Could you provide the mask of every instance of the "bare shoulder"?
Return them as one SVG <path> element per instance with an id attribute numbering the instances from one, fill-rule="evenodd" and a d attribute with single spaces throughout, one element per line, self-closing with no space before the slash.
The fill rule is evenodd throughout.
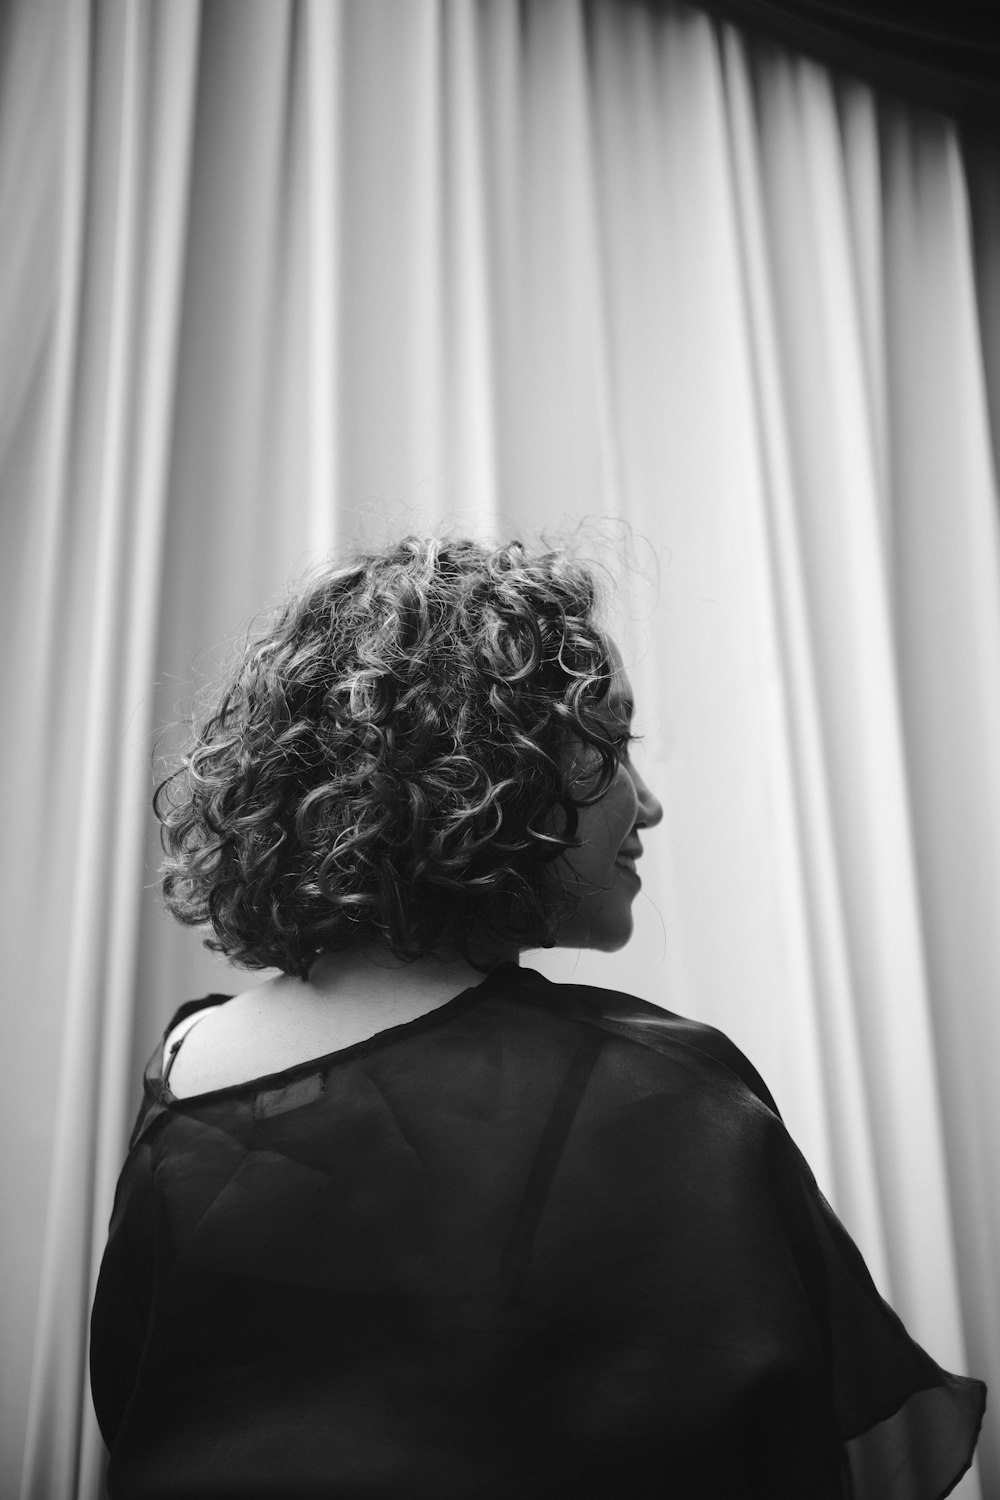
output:
<path id="1" fill-rule="evenodd" d="M 206 1011 L 199 1011 L 181 1021 L 168 1035 L 164 1056 L 165 1061 L 174 1045 L 179 1043 L 169 1078 L 170 1090 L 180 1098 L 245 1082 L 290 1067 L 323 1050 L 323 1036 L 300 1015 L 293 1001 L 282 995 L 274 981 L 265 981 Z"/>
<path id="2" fill-rule="evenodd" d="M 206 1013 L 200 1012 L 180 1023 L 167 1039 L 167 1055 L 175 1042 L 180 1041 L 169 1078 L 169 1088 L 179 1098 L 256 1080 L 351 1046 L 436 1009 L 467 988 L 482 981 L 483 976 L 465 964 L 417 964 L 405 968 L 377 964 L 360 952 L 320 962 L 307 981 L 281 974 L 244 991 Z"/>

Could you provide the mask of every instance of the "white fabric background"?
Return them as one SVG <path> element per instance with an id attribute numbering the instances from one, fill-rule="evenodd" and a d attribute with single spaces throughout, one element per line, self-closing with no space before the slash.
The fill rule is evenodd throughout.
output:
<path id="1" fill-rule="evenodd" d="M 884 1293 L 940 1363 L 1000 1382 L 998 1031 L 1000 1027 L 1000 600 L 995 479 L 974 272 L 1000 247 L 972 241 L 966 178 L 953 126 L 887 102 L 685 9 L 567 0 L 274 0 L 21 0 L 6 11 L 0 78 L 0 484 L 0 618 L 4 641 L 5 963 L 0 1491 L 38 1500 L 96 1496 L 101 1455 L 86 1384 L 86 1314 L 143 1059 L 182 999 L 245 984 L 158 911 L 150 798 L 152 751 L 243 626 L 314 556 L 444 524 L 477 533 L 559 533 L 590 516 L 589 542 L 620 579 L 616 621 L 638 696 L 645 770 L 667 809 L 649 840 L 634 943 L 622 955 L 528 955 L 543 971 L 625 988 L 723 1027 L 754 1060 Z M 967 1500 L 1000 1491 L 1000 1453 L 988 1420 L 980 1468 L 958 1491 Z"/>

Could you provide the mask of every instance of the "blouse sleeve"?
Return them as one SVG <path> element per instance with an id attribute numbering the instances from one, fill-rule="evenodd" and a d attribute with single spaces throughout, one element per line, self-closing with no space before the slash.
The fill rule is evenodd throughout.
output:
<path id="1" fill-rule="evenodd" d="M 937 1500 L 950 1492 L 970 1465 L 985 1411 L 986 1387 L 981 1381 L 944 1372 L 909 1336 L 900 1319 L 878 1293 L 862 1255 L 823 1196 L 808 1165 L 783 1126 L 775 1125 L 770 1133 L 769 1160 L 773 1199 L 816 1318 L 829 1362 L 834 1403 L 852 1500 Z M 779 1120 L 777 1108 L 761 1077 L 736 1046 L 719 1031 L 701 1027 L 697 1045 L 736 1075 Z"/>
<path id="2" fill-rule="evenodd" d="M 606 1320 L 607 1334 L 658 1351 L 664 1368 L 688 1370 L 682 1396 L 686 1427 L 738 1434 L 755 1469 L 751 1493 L 776 1497 L 835 1495 L 851 1500 L 943 1500 L 970 1466 L 986 1403 L 983 1383 L 945 1371 L 918 1345 L 879 1294 L 860 1253 L 820 1191 L 759 1078 L 733 1044 L 719 1034 L 686 1022 L 681 1029 L 653 1026 L 644 1038 L 655 1059 L 613 1042 L 602 1047 L 565 1142 L 535 1244 L 533 1293 L 567 1313 L 584 1305 Z"/>
<path id="3" fill-rule="evenodd" d="M 121 1418 L 131 1398 L 146 1338 L 153 1290 L 154 1249 L 152 1241 L 151 1185 L 149 1174 L 149 1152 L 141 1146 L 132 1150 L 118 1183 L 107 1244 L 101 1266 L 91 1316 L 90 1368 L 92 1396 L 100 1430 L 107 1446 L 112 1449 Z"/>
<path id="4" fill-rule="evenodd" d="M 861 1254 L 818 1189 L 810 1169 L 784 1131 L 771 1156 L 773 1195 L 829 1361 L 830 1381 L 838 1431 L 843 1444 L 852 1500 L 938 1500 L 949 1493 L 970 1466 L 985 1410 L 986 1388 L 980 1381 L 946 1372 L 910 1337 L 900 1319 L 878 1293 Z"/>

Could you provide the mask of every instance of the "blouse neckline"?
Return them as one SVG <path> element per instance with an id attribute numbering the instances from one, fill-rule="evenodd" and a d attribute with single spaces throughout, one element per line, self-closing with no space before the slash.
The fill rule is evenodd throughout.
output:
<path id="1" fill-rule="evenodd" d="M 476 985 L 469 986 L 435 1008 L 410 1019 L 379 1030 L 363 1040 L 303 1060 L 283 1068 L 208 1090 L 177 1096 L 164 1076 L 163 1049 L 167 1038 L 182 1016 L 175 1014 L 147 1071 L 147 1079 L 159 1101 L 172 1108 L 180 1108 L 240 1093 L 253 1094 L 291 1082 L 296 1076 L 317 1073 L 340 1062 L 356 1058 L 398 1039 L 403 1035 L 429 1030 L 477 1002 L 499 977 L 516 982 L 529 978 L 547 983 L 542 975 L 513 961 L 505 961 L 494 968 Z M 224 1003 L 233 996 L 214 994 L 206 997 L 199 1008 Z"/>

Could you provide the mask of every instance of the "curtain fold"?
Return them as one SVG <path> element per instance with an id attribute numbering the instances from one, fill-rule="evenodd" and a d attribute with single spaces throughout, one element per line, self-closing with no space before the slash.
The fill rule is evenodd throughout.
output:
<path id="1" fill-rule="evenodd" d="M 952 137 L 915 138 L 898 117 L 888 138 L 887 260 L 898 272 L 886 288 L 889 325 L 894 556 L 893 605 L 921 930 L 949 1173 L 950 1202 L 961 1286 L 977 1287 L 975 1300 L 965 1299 L 964 1318 L 969 1359 L 987 1365 L 997 1357 L 1000 1308 L 996 1278 L 1000 1201 L 988 1184 L 997 1180 L 988 1145 L 1000 1128 L 1000 1112 L 990 1074 L 1000 1051 L 1000 1013 L 992 1000 L 1000 983 L 1000 955 L 995 935 L 995 892 L 1000 889 L 1000 791 L 995 772 L 1000 744 L 1000 548 L 997 497 L 972 262 L 963 245 L 969 226 L 969 204 Z M 984 1464 L 984 1494 L 1000 1483 L 992 1447 Z M 905 443 L 899 412 L 907 412 Z"/>
<path id="2" fill-rule="evenodd" d="M 47 846 L 66 860 L 65 908 L 60 912 L 60 973 L 50 976 L 63 990 L 57 1094 L 60 1116 L 54 1135 L 25 1447 L 26 1495 L 72 1493 L 79 1471 L 94 1473 L 99 1443 L 81 1393 L 86 1381 L 87 1314 L 93 1260 L 104 1241 L 109 1203 L 130 1107 L 131 999 L 136 967 L 146 772 L 142 715 L 153 676 L 191 134 L 197 7 L 185 0 L 172 8 L 109 6 L 87 26 L 78 7 L 69 13 L 67 138 L 90 116 L 80 136 L 90 157 L 68 154 L 63 182 L 63 224 L 76 261 L 62 267 L 55 312 L 61 360 L 54 372 L 50 441 L 59 472 L 47 488 L 39 559 L 45 583 L 39 682 L 45 682 L 40 744 L 48 751 L 48 782 L 73 785 L 72 808 L 56 797 Z M 96 223 L 80 174 L 105 180 L 107 218 Z M 92 82 L 84 75 L 90 43 L 102 52 L 107 71 Z M 39 880 L 36 928 L 47 903 Z M 77 593 L 77 608 L 64 614 L 66 596 Z"/>
<path id="3" fill-rule="evenodd" d="M 544 973 L 623 988 L 724 1027 L 762 1070 L 821 1183 L 912 1332 L 944 1363 L 1000 1383 L 1000 1313 L 992 1273 L 1000 1248 L 1000 1190 L 987 1148 L 997 1134 L 1000 804 L 1000 582 L 996 511 L 996 346 L 987 324 L 1000 245 L 993 156 L 971 162 L 953 123 L 901 107 L 689 8 L 556 0 L 524 7 L 498 0 L 60 0 L 9 9 L 0 82 L 0 340 L 7 378 L 0 413 L 0 610 L 17 731 L 0 744 L 11 840 L 0 878 L 13 938 L 5 1022 L 17 1068 L 4 1094 L 3 1199 L 18 1203 L 19 1233 L 5 1244 L 0 1489 L 40 1500 L 95 1500 L 102 1460 L 86 1384 L 86 1316 L 142 1060 L 182 1000 L 246 984 L 158 911 L 150 768 L 239 633 L 316 556 L 444 523 L 475 532 L 559 533 L 590 517 L 583 544 L 621 578 L 612 609 L 638 695 L 646 771 L 664 802 L 631 946 L 621 954 L 529 954 Z M 955 1492 L 970 1500 L 1000 1490 L 1000 1451 L 989 1419 L 976 1474 Z"/>

